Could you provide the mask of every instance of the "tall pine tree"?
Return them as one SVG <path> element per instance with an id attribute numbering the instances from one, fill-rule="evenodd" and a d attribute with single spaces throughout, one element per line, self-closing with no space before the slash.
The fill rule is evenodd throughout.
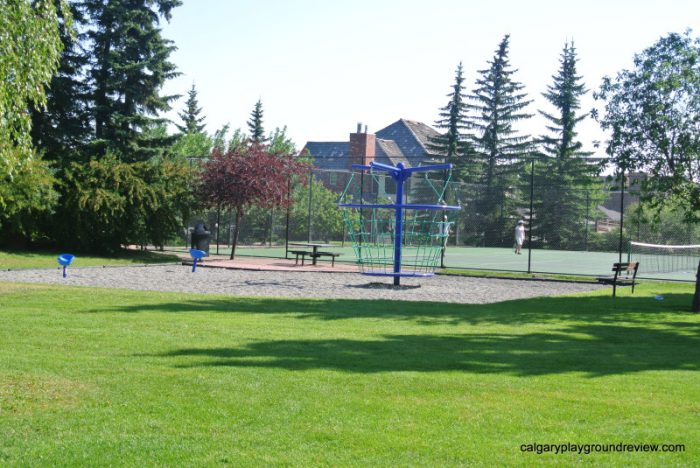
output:
<path id="1" fill-rule="evenodd" d="M 152 136 L 147 130 L 166 121 L 157 115 L 170 110 L 170 102 L 178 96 L 164 96 L 159 93 L 166 80 L 177 75 L 174 64 L 169 61 L 169 56 L 175 48 L 172 42 L 162 37 L 159 22 L 161 18 L 169 20 L 172 9 L 181 4 L 181 0 L 124 0 L 120 1 L 84 0 L 82 5 L 90 19 L 91 26 L 87 32 L 92 60 L 89 66 L 88 74 L 93 88 L 93 118 L 95 129 L 95 140 L 99 154 L 110 150 L 126 161 L 144 160 L 162 153 L 163 149 L 173 143 L 168 138 Z"/>
<path id="2" fill-rule="evenodd" d="M 250 138 L 253 143 L 264 143 L 265 141 L 263 123 L 263 112 L 261 100 L 259 99 L 256 103 L 252 112 L 250 119 L 247 123 L 250 134 Z"/>
<path id="3" fill-rule="evenodd" d="M 200 117 L 202 110 L 198 103 L 197 96 L 197 91 L 193 82 L 192 87 L 188 93 L 188 98 L 185 104 L 186 106 L 185 110 L 177 115 L 183 120 L 183 125 L 176 125 L 182 134 L 191 134 L 202 133 L 205 127 L 202 123 L 206 117 Z"/>
<path id="4" fill-rule="evenodd" d="M 90 88 L 82 76 L 89 59 L 83 44 L 85 37 L 84 33 L 86 18 L 76 4 L 71 4 L 73 34 L 65 23 L 63 11 L 59 10 L 59 31 L 63 46 L 59 68 L 46 92 L 46 106 L 42 109 L 33 109 L 32 114 L 32 136 L 34 145 L 42 150 L 46 159 L 56 161 L 60 170 L 73 160 L 80 159 L 84 156 L 84 148 L 92 134 L 89 109 Z"/>
<path id="5" fill-rule="evenodd" d="M 483 233 L 484 242 L 491 245 L 499 245 L 510 243 L 518 199 L 517 193 L 518 177 L 525 160 L 531 153 L 532 142 L 529 136 L 519 135 L 513 126 L 517 123 L 533 116 L 524 110 L 533 101 L 525 99 L 527 94 L 523 92 L 524 86 L 512 77 L 518 71 L 510 66 L 508 54 L 509 35 L 506 35 L 500 43 L 492 60 L 488 61 L 489 67 L 480 71 L 473 94 L 468 96 L 469 102 L 466 106 L 469 111 L 470 137 L 474 149 L 473 156 L 478 161 L 482 172 L 477 180 L 482 187 L 476 204 L 481 220 L 478 224 Z"/>
<path id="6" fill-rule="evenodd" d="M 581 249 L 585 247 L 583 243 L 587 229 L 586 223 L 600 196 L 600 184 L 597 180 L 598 168 L 585 160 L 592 152 L 584 151 L 582 143 L 577 140 L 576 126 L 590 115 L 586 113 L 580 113 L 580 98 L 588 92 L 576 70 L 577 60 L 576 50 L 573 43 L 566 43 L 560 58 L 560 66 L 558 74 L 553 76 L 553 82 L 543 95 L 556 110 L 552 113 L 539 111 L 549 123 L 547 127 L 549 134 L 540 138 L 542 160 L 536 164 L 535 179 L 536 183 L 534 204 L 536 224 L 531 227 L 544 244 L 552 248 Z"/>
<path id="7" fill-rule="evenodd" d="M 435 127 L 445 131 L 440 135 L 431 139 L 427 147 L 430 152 L 444 157 L 445 162 L 455 164 L 455 179 L 469 179 L 476 171 L 467 164 L 468 152 L 468 146 L 465 142 L 464 131 L 467 127 L 464 88 L 463 68 L 461 61 L 456 69 L 455 81 L 452 87 L 452 91 L 448 94 L 449 101 L 446 106 L 440 109 L 439 118 L 435 123 Z"/>

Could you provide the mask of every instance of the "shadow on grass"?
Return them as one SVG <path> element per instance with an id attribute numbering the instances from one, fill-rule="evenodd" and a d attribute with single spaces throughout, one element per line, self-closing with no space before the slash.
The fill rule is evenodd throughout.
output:
<path id="1" fill-rule="evenodd" d="M 335 299 L 321 300 L 254 298 L 207 298 L 200 296 L 192 301 L 170 302 L 152 302 L 120 305 L 93 309 L 91 313 L 135 313 L 152 312 L 175 313 L 215 313 L 276 314 L 321 320 L 378 319 L 407 320 L 421 325 L 440 324 L 479 324 L 483 323 L 518 324 L 570 321 L 599 322 L 607 323 L 634 322 L 646 323 L 652 320 L 661 320 L 665 314 L 687 312 L 692 298 L 691 294 L 667 294 L 663 302 L 644 296 L 612 298 L 608 296 L 546 297 L 516 300 L 487 304 L 463 304 L 376 300 L 372 301 Z"/>
<path id="2" fill-rule="evenodd" d="M 327 369 L 364 373 L 400 371 L 426 372 L 445 371 L 458 371 L 476 373 L 504 373 L 522 376 L 580 372 L 592 377 L 646 371 L 671 370 L 700 371 L 700 339 L 698 324 L 694 324 L 693 333 L 679 333 L 674 330 L 667 330 L 607 325 L 577 325 L 550 332 L 518 334 L 498 333 L 479 333 L 444 336 L 424 335 L 399 335 L 385 336 L 378 340 L 289 340 L 256 342 L 240 348 L 186 348 L 159 355 L 167 358 L 194 358 L 183 361 L 178 359 L 176 367 L 220 366 L 278 368 L 291 370 Z"/>

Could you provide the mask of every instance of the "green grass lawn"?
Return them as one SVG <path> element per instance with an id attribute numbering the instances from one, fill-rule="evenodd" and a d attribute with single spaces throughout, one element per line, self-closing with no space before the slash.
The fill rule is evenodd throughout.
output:
<path id="1" fill-rule="evenodd" d="M 98 256 L 87 254 L 76 253 L 72 266 L 78 267 L 83 266 L 102 266 L 176 262 L 180 260 L 176 255 L 171 253 L 167 254 L 148 251 L 140 251 L 124 250 L 111 256 Z M 64 252 L 54 251 L 0 251 L 0 269 L 21 269 L 58 267 L 57 256 Z"/>
<path id="2" fill-rule="evenodd" d="M 140 465 L 265 465 L 270 464 L 384 466 L 587 464 L 602 466 L 691 466 L 700 464 L 700 316 L 687 312 L 691 299 L 692 285 L 659 283 L 642 284 L 632 297 L 626 288 L 613 300 L 609 290 L 569 297 L 528 299 L 488 305 L 466 305 L 377 301 L 256 299 L 0 283 L 0 466 Z M 645 453 L 538 454 L 521 452 L 521 444 L 616 444 L 620 442 L 686 444 L 684 453 Z"/>

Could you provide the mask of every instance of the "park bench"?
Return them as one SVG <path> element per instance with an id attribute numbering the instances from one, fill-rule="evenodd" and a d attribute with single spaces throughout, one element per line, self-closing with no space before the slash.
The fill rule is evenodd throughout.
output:
<path id="1" fill-rule="evenodd" d="M 301 257 L 302 262 L 302 266 L 304 266 L 304 261 L 306 256 L 312 257 L 313 256 L 312 252 L 303 250 L 290 250 L 289 253 L 295 255 L 295 265 L 298 265 L 299 257 Z"/>
<path id="2" fill-rule="evenodd" d="M 334 267 L 334 264 L 335 258 L 341 255 L 340 253 L 332 252 L 318 252 L 314 254 L 312 252 L 311 256 L 314 257 L 314 256 L 318 258 L 319 257 L 327 256 L 332 258 L 332 267 Z"/>
<path id="3" fill-rule="evenodd" d="M 623 286 L 632 285 L 632 293 L 634 293 L 635 280 L 639 265 L 639 262 L 626 262 L 624 263 L 614 263 L 612 269 L 615 275 L 600 277 L 597 278 L 598 282 L 605 284 L 613 284 L 613 297 L 616 297 L 616 286 Z"/>

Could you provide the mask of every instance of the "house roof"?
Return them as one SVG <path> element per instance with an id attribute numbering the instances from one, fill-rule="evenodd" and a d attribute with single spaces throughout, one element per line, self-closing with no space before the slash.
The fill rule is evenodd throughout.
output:
<path id="1" fill-rule="evenodd" d="M 437 155 L 427 149 L 430 139 L 441 135 L 436 130 L 421 122 L 404 119 L 400 119 L 390 125 L 376 132 L 375 159 L 379 162 L 395 165 L 402 162 L 409 167 L 418 165 L 422 161 Z M 320 168 L 327 169 L 348 169 L 349 142 L 307 142 L 304 148 L 313 156 L 315 165 Z"/>
<path id="2" fill-rule="evenodd" d="M 380 162 L 389 163 L 394 166 L 401 162 L 410 166 L 410 164 L 395 141 L 390 140 L 376 139 L 376 145 L 377 149 L 376 154 L 376 159 Z"/>
<path id="3" fill-rule="evenodd" d="M 304 148 L 309 152 L 314 159 L 314 164 L 318 167 L 325 169 L 347 169 L 347 162 L 349 151 L 349 142 L 307 142 Z"/>
<path id="4" fill-rule="evenodd" d="M 393 140 L 400 148 L 405 157 L 414 165 L 418 165 L 421 159 L 425 159 L 430 153 L 426 147 L 431 137 L 439 136 L 438 132 L 427 125 L 420 122 L 404 119 L 399 120 L 375 133 L 378 139 Z"/>

